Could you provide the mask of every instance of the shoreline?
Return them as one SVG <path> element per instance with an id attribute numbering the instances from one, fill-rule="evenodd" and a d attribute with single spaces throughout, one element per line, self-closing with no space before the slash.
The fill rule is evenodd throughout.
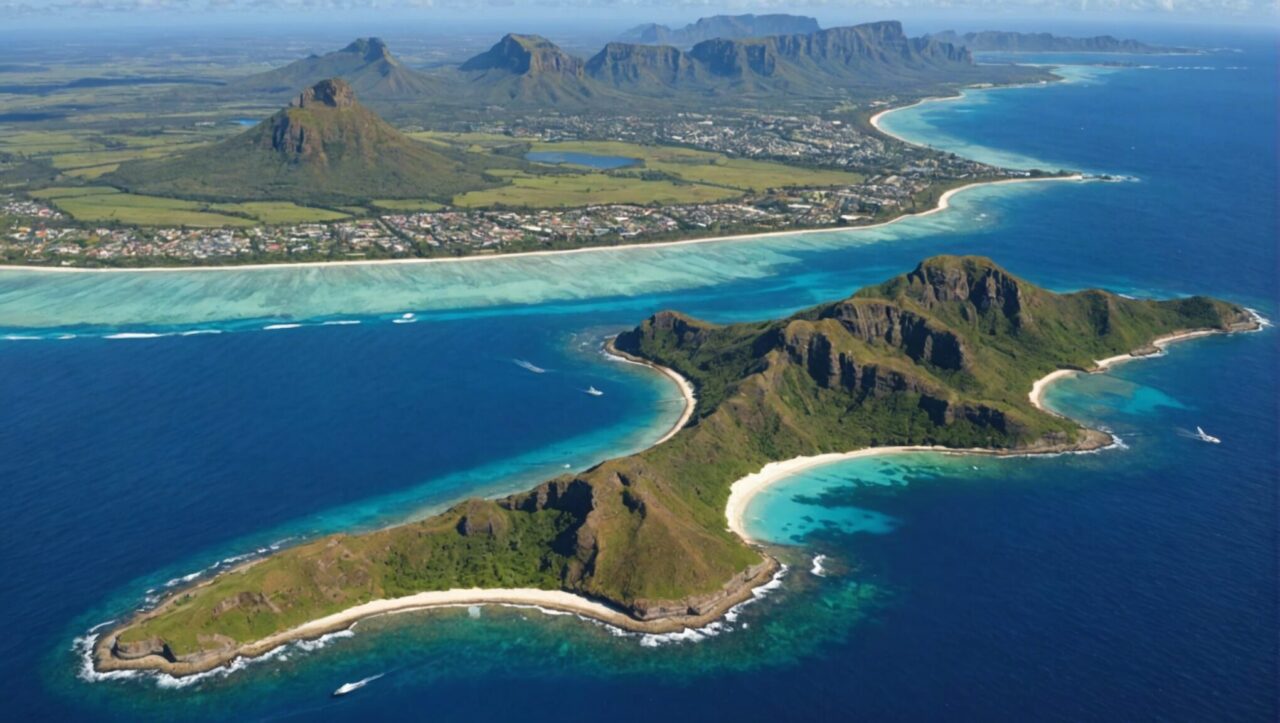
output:
<path id="1" fill-rule="evenodd" d="M 99 674 L 120 671 L 156 672 L 180 678 L 209 672 L 231 664 L 237 660 L 258 658 L 291 643 L 312 640 L 351 628 L 359 621 L 385 615 L 476 605 L 495 605 L 507 607 L 533 607 L 555 613 L 571 614 L 636 634 L 666 634 L 704 627 L 722 617 L 733 608 L 758 597 L 756 590 L 770 583 L 784 568 L 777 560 L 768 556 L 739 589 L 732 591 L 707 612 L 649 620 L 641 620 L 607 604 L 566 591 L 525 588 L 489 589 L 478 588 L 432 591 L 396 598 L 374 600 L 297 626 L 254 642 L 206 654 L 195 659 L 175 661 L 155 653 L 129 658 L 119 657 L 114 653 L 116 636 L 114 632 L 95 640 L 89 653 L 94 671 Z M 146 614 L 154 614 L 166 606 L 161 605 Z"/>
<path id="2" fill-rule="evenodd" d="M 695 390 L 691 382 L 680 374 L 669 368 L 640 358 L 617 349 L 614 345 L 616 336 L 605 341 L 603 348 L 606 357 L 622 362 L 647 367 L 656 371 L 674 381 L 681 393 L 684 403 L 684 408 L 681 415 L 670 429 L 648 448 L 651 449 L 669 440 L 684 428 L 693 415 L 697 403 Z"/>
<path id="3" fill-rule="evenodd" d="M 491 589 L 477 588 L 422 592 L 397 598 L 373 600 L 306 623 L 257 641 L 214 652 L 193 660 L 174 660 L 152 653 L 134 657 L 122 657 L 116 653 L 115 643 L 118 632 L 129 626 L 119 626 L 96 641 L 91 650 L 93 669 L 100 673 L 116 671 L 154 671 L 180 677 L 205 673 L 230 664 L 240 658 L 257 658 L 292 642 L 310 640 L 348 629 L 361 620 L 383 615 L 469 605 L 531 606 L 546 610 L 576 615 L 634 633 L 647 634 L 665 634 L 703 627 L 723 616 L 731 608 L 754 598 L 756 589 L 770 582 L 781 568 L 780 562 L 766 554 L 762 563 L 748 572 L 742 584 L 733 589 L 725 588 L 725 595 L 706 612 L 644 620 L 605 603 L 565 591 L 524 588 Z M 672 369 L 618 350 L 610 337 L 602 346 L 606 357 L 621 362 L 649 368 L 673 381 L 679 390 L 684 404 L 681 414 L 669 430 L 648 448 L 652 448 L 672 438 L 684 428 L 696 410 L 696 395 L 692 383 Z M 158 606 L 130 618 L 130 625 L 166 610 L 189 587 L 172 590 Z M 261 559 L 255 559 L 219 574 L 235 574 L 251 567 Z M 199 588 L 217 578 L 209 578 L 193 586 Z"/>
<path id="4" fill-rule="evenodd" d="M 756 496 L 776 483 L 805 471 L 834 463 L 872 456 L 922 452 L 931 452 L 950 455 L 1010 456 L 1033 456 L 1102 451 L 1115 446 L 1115 437 L 1099 430 L 1081 426 L 1086 436 L 1077 443 L 1015 449 L 959 448 L 927 445 L 871 447 L 847 452 L 798 457 L 788 460 L 766 464 L 760 471 L 739 479 L 732 484 L 725 512 L 728 528 L 749 544 L 760 545 L 746 530 L 746 514 L 751 502 Z M 1029 393 L 1030 402 L 1039 410 L 1060 417 L 1067 417 L 1043 405 L 1044 395 L 1048 386 L 1065 377 L 1083 373 L 1101 373 L 1118 364 L 1162 355 L 1168 345 L 1182 341 L 1218 334 L 1227 334 L 1261 330 L 1264 326 L 1262 318 L 1255 313 L 1252 326 L 1230 329 L 1197 329 L 1178 332 L 1158 337 L 1144 347 L 1096 361 L 1091 369 L 1058 369 L 1035 381 Z"/>
<path id="5" fill-rule="evenodd" d="M 967 96 L 967 91 L 987 91 L 1044 87 L 1061 82 L 1066 82 L 1067 78 L 1051 72 L 1055 79 L 1005 85 L 973 85 L 959 88 L 954 95 L 936 96 L 926 96 L 909 104 L 885 109 L 876 113 L 868 118 L 868 124 L 878 132 L 885 136 L 916 147 L 925 147 L 921 144 L 888 131 L 881 124 L 883 117 L 895 112 L 901 111 L 928 103 L 950 102 L 962 100 Z M 1046 64 L 1042 67 L 1056 68 L 1067 63 Z"/>
<path id="6" fill-rule="evenodd" d="M 1101 373 L 1118 364 L 1162 355 L 1168 345 L 1179 342 L 1211 335 L 1235 333 L 1241 330 L 1195 329 L 1165 335 L 1152 340 L 1148 346 L 1140 348 L 1128 353 L 1120 354 L 1095 361 L 1093 367 L 1086 369 L 1059 369 L 1037 380 L 1029 393 L 1029 399 L 1033 406 L 1042 411 L 1059 416 L 1064 416 L 1044 405 L 1044 398 L 1048 387 L 1053 383 L 1063 378 L 1080 374 L 1090 374 Z M 1255 330 L 1261 328 L 1262 318 L 1255 314 Z"/>
<path id="7" fill-rule="evenodd" d="M 216 272 L 363 267 L 434 264 L 479 263 L 513 259 L 650 249 L 751 240 L 769 237 L 773 238 L 877 229 L 909 219 L 927 216 L 946 210 L 952 197 L 961 192 L 981 187 L 1022 183 L 1065 181 L 1084 182 L 1088 180 L 1081 172 L 1065 176 L 1017 177 L 972 182 L 944 192 L 935 207 L 915 213 L 907 213 L 874 224 L 762 232 L 668 241 L 658 241 L 629 244 L 519 252 L 503 254 L 483 254 L 455 257 L 322 261 L 216 265 L 212 266 L 152 266 L 132 268 L 70 267 L 0 264 L 0 272 L 27 272 L 35 274 L 100 274 Z"/>

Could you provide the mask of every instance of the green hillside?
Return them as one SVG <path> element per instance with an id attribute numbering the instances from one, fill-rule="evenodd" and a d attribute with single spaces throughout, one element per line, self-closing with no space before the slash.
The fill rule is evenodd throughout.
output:
<path id="1" fill-rule="evenodd" d="M 228 86 L 228 90 L 238 95 L 253 93 L 282 94 L 286 97 L 329 78 L 340 78 L 348 83 L 359 97 L 365 100 L 398 100 L 427 97 L 441 94 L 441 83 L 427 74 L 407 67 L 391 53 L 387 45 L 380 38 L 359 38 L 340 50 L 321 55 L 313 55 L 275 69 L 236 80 Z"/>
<path id="2" fill-rule="evenodd" d="M 335 79 L 322 81 L 304 92 L 288 107 L 236 137 L 167 158 L 123 163 L 116 172 L 105 175 L 100 180 L 131 192 L 208 200 L 280 200 L 324 204 L 364 203 L 374 199 L 425 198 L 446 202 L 455 195 L 497 184 L 483 175 L 487 168 L 512 161 L 422 144 L 407 137 L 357 102 L 348 83 Z"/>
<path id="3" fill-rule="evenodd" d="M 1096 359 L 1146 347 L 1159 335 L 1192 328 L 1231 330 L 1253 323 L 1242 307 L 1202 297 L 1160 302 L 1133 300 L 1098 290 L 1059 295 L 1023 282 L 982 257 L 937 257 L 888 282 L 777 321 L 716 326 L 673 312 L 661 312 L 615 340 L 619 349 L 675 369 L 698 387 L 698 412 L 684 430 L 657 447 L 548 482 L 529 492 L 494 501 L 471 500 L 423 521 L 362 535 L 333 535 L 277 554 L 242 572 L 225 574 L 204 586 L 180 593 L 157 613 L 126 624 L 116 639 L 116 655 L 160 654 L 175 660 L 219 652 L 363 602 L 423 591 L 475 586 L 562 589 L 609 602 L 641 621 L 707 610 L 762 563 L 762 554 L 726 529 L 725 508 L 732 483 L 773 461 L 878 446 L 913 444 L 1029 451 L 1058 451 L 1099 440 L 1069 420 L 1040 411 L 1027 400 L 1032 381 L 1059 368 L 1090 368 Z"/>

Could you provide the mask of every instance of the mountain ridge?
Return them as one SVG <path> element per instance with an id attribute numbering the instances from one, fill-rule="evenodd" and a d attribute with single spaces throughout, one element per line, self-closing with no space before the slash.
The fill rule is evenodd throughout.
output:
<path id="1" fill-rule="evenodd" d="M 982 257 L 939 256 L 883 283 L 773 321 L 718 325 L 672 311 L 659 312 L 614 340 L 615 349 L 682 375 L 697 388 L 697 410 L 683 429 L 655 447 L 544 482 L 530 491 L 495 500 L 467 500 L 432 518 L 367 534 L 330 536 L 274 554 L 247 568 L 174 593 L 172 599 L 105 634 L 96 651 L 100 669 L 144 667 L 193 672 L 230 660 L 254 641 L 354 605 L 429 591 L 480 587 L 558 590 L 604 602 L 630 617 L 637 629 L 705 616 L 757 584 L 771 557 L 725 528 L 731 485 L 772 462 L 866 448 L 923 445 L 1006 454 L 1098 448 L 1110 438 L 1038 408 L 1027 396 L 1035 381 L 1059 369 L 1091 369 L 1095 359 L 1146 349 L 1160 336 L 1192 329 L 1223 331 L 1257 328 L 1255 317 L 1238 305 L 1203 297 L 1158 301 L 1132 299 L 1093 289 L 1061 295 L 1035 286 Z"/>
<path id="2" fill-rule="evenodd" d="M 924 36 L 963 47 L 976 52 L 1092 52 L 1146 54 L 1194 52 L 1186 48 L 1180 48 L 1150 45 L 1133 39 L 1119 39 L 1109 35 L 1086 37 L 1071 37 L 1059 36 L 1048 33 L 1029 33 L 1006 31 L 989 31 L 971 32 L 961 35 L 953 31 L 945 31 Z"/>
<path id="3" fill-rule="evenodd" d="M 324 80 L 337 77 L 346 81 L 361 98 L 368 100 L 398 100 L 436 95 L 442 90 L 440 81 L 428 74 L 409 68 L 393 55 L 385 42 L 377 37 L 358 38 L 343 48 L 323 55 L 312 55 L 275 69 L 232 81 L 227 88 L 237 93 L 293 94 Z"/>
<path id="4" fill-rule="evenodd" d="M 818 21 L 811 17 L 787 14 L 743 14 L 739 15 L 718 15 L 701 18 L 680 28 L 673 29 L 665 25 L 650 23 L 634 27 L 619 36 L 616 41 L 633 44 L 668 45 L 680 47 L 688 47 L 702 41 L 717 38 L 733 39 L 781 34 L 793 34 L 814 32 L 820 29 Z"/>

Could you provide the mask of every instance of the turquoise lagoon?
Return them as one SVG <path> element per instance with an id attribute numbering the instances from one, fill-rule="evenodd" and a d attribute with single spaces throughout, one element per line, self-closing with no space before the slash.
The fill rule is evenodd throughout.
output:
<path id="1" fill-rule="evenodd" d="M 352 719 L 588 720 L 857 718 L 1011 720 L 1272 720 L 1276 719 L 1277 337 L 1274 332 L 1193 340 L 1160 357 L 1059 383 L 1049 393 L 1052 406 L 1119 434 L 1126 447 L 1092 455 L 1009 459 L 900 455 L 820 468 L 772 487 L 750 509 L 752 531 L 775 542 L 791 566 L 780 587 L 720 626 L 676 640 L 623 636 L 590 622 L 528 610 L 464 609 L 367 621 L 341 636 L 187 684 L 142 677 L 96 681 L 82 671 L 79 647 L 93 626 L 125 613 L 171 581 L 276 544 L 404 520 L 472 494 L 496 494 L 651 443 L 675 416 L 675 391 L 660 378 L 601 358 L 598 342 L 661 308 L 678 308 L 719 322 L 774 317 L 884 279 L 935 253 L 983 253 L 1031 280 L 1062 291 L 1098 285 L 1135 295 L 1217 294 L 1276 315 L 1276 199 L 1275 154 L 1275 55 L 1273 39 L 1237 38 L 1244 51 L 1196 59 L 1219 70 L 1178 70 L 1184 59 L 1149 59 L 1157 67 L 1072 71 L 1081 82 L 985 92 L 889 115 L 893 130 L 939 146 L 958 141 L 1047 165 L 1128 175 L 1129 183 L 1046 183 L 976 188 L 957 195 L 951 210 L 873 229 L 483 261 L 251 270 L 87 273 L 0 270 L 0 477 L 6 484 L 0 553 L 8 587 L 0 612 L 18 624 L 4 640 L 0 693 L 16 719 Z M 343 700 L 328 697 L 339 684 L 383 672 L 384 677 Z M 1198 424 L 1224 440 L 1208 446 L 1183 434 Z"/>

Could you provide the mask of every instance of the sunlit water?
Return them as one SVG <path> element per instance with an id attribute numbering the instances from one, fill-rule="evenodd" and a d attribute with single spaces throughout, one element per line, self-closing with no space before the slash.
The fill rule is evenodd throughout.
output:
<path id="1" fill-rule="evenodd" d="M 1071 70 L 1068 84 L 979 93 L 890 115 L 893 131 L 958 151 L 1136 177 L 1134 182 L 987 187 L 959 195 L 950 211 L 871 230 L 453 264 L 118 274 L 0 273 L 0 337 L 1 386 L 0 471 L 8 498 L 0 510 L 0 568 L 6 572 L 0 692 L 16 718 L 244 718 L 572 720 L 895 718 L 1273 720 L 1276 716 L 1276 333 L 1190 341 L 1166 355 L 1053 387 L 1054 407 L 1117 432 L 1128 448 L 1091 455 L 1016 460 L 903 454 L 817 469 L 772 488 L 749 509 L 752 532 L 776 542 L 791 566 L 780 587 L 718 628 L 672 642 L 618 635 L 596 624 L 524 610 L 460 609 L 363 622 L 348 634 L 179 688 L 148 678 L 86 682 L 73 641 L 177 579 L 225 560 L 330 531 L 367 528 L 415 517 L 471 494 L 496 494 L 651 443 L 678 414 L 677 394 L 662 378 L 599 356 L 600 339 L 668 306 L 721 321 L 773 317 L 886 278 L 935 253 L 984 253 L 1029 279 L 1060 290 L 1099 285 L 1134 294 L 1214 293 L 1276 315 L 1275 166 L 1275 97 L 1275 51 L 1242 37 L 1245 53 L 1197 58 L 1221 71 L 1126 68 Z M 338 684 L 387 674 L 341 700 L 328 697 Z M 1224 439 L 1218 446 L 1188 438 L 1196 424 Z M 1142 59 L 1167 69 L 1186 59 Z"/>

